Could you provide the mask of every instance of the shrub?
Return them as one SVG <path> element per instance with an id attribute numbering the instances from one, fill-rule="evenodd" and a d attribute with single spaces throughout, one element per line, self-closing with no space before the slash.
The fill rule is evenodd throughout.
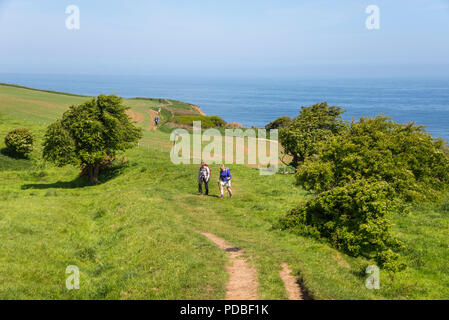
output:
<path id="1" fill-rule="evenodd" d="M 319 140 L 314 148 L 316 154 L 307 157 L 296 173 L 297 183 L 307 190 L 318 192 L 317 196 L 291 212 L 292 213 L 280 221 L 282 226 L 303 234 L 311 235 L 328 240 L 333 246 L 353 256 L 363 255 L 375 259 L 379 265 L 392 272 L 400 271 L 405 267 L 396 251 L 401 247 L 400 243 L 392 237 L 389 230 L 391 225 L 387 217 L 388 213 L 399 212 L 407 209 L 407 204 L 439 199 L 448 189 L 449 179 L 449 157 L 443 141 L 435 140 L 420 127 L 412 123 L 401 125 L 384 116 L 373 118 L 361 118 L 359 122 L 354 122 L 346 129 L 323 140 Z"/>
<path id="2" fill-rule="evenodd" d="M 215 127 L 221 128 L 226 126 L 226 121 L 221 118 L 217 116 L 212 116 L 208 118 L 213 122 Z"/>
<path id="3" fill-rule="evenodd" d="M 321 151 L 317 157 L 307 159 L 297 172 L 297 183 L 306 189 L 321 192 L 361 178 L 383 181 L 389 184 L 396 196 L 406 202 L 413 202 L 436 199 L 447 189 L 449 182 L 449 156 L 443 151 L 441 141 L 435 140 L 420 127 L 413 124 L 402 125 L 398 124 L 386 117 L 379 116 L 375 118 L 363 118 L 358 122 L 352 123 L 350 127 L 346 132 L 329 140 L 321 146 Z"/>
<path id="4" fill-rule="evenodd" d="M 237 122 L 230 122 L 232 123 L 228 123 L 226 127 L 232 129 L 239 129 L 243 128 L 243 125 Z"/>
<path id="5" fill-rule="evenodd" d="M 297 184 L 301 185 L 304 189 L 309 191 L 313 190 L 321 192 L 329 189 L 333 186 L 335 182 L 334 173 L 334 169 L 331 163 L 327 162 L 322 162 L 310 159 L 310 161 L 306 161 L 303 165 L 299 167 L 296 174 L 296 178 Z"/>
<path id="6" fill-rule="evenodd" d="M 291 228 L 294 232 L 304 235 L 312 236 L 321 239 L 327 239 L 333 246 L 346 253 L 353 256 L 363 256 L 375 259 L 380 266 L 392 271 L 401 270 L 406 266 L 399 261 L 399 255 L 391 250 L 401 248 L 402 244 L 391 235 L 391 224 L 387 218 L 390 211 L 394 209 L 395 203 L 391 196 L 391 188 L 387 183 L 383 182 L 370 181 L 363 179 L 322 193 L 292 211 L 289 215 L 280 220 L 281 229 Z"/>
<path id="7" fill-rule="evenodd" d="M 201 121 L 201 125 L 202 129 L 215 128 L 221 128 L 225 126 L 226 126 L 226 122 L 224 120 L 217 116 L 212 116 L 192 115 L 186 115 L 182 116 L 176 116 L 171 120 L 175 123 L 192 126 L 194 121 Z"/>
<path id="8" fill-rule="evenodd" d="M 265 128 L 267 130 L 278 129 L 283 128 L 289 125 L 292 121 L 292 119 L 291 118 L 286 116 L 282 116 L 266 125 Z"/>
<path id="9" fill-rule="evenodd" d="M 28 156 L 32 152 L 34 139 L 33 135 L 31 131 L 25 128 L 19 128 L 21 129 L 16 129 L 9 132 L 5 137 L 5 144 L 8 149 L 12 152 L 24 156 Z"/>

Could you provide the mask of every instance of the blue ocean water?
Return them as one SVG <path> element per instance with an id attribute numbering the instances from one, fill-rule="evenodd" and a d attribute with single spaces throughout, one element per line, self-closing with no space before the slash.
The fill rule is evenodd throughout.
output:
<path id="1" fill-rule="evenodd" d="M 442 137 L 449 142 L 449 77 L 445 79 L 303 79 L 299 80 L 283 79 L 240 79 L 128 76 L 57 75 L 0 74 L 0 82 L 11 83 L 37 88 L 88 95 L 108 94 L 113 93 L 125 97 L 146 97 L 175 99 L 199 105 L 206 114 L 220 116 L 227 121 L 237 121 L 246 126 L 263 126 L 280 116 L 297 116 L 301 106 L 306 106 L 325 101 L 332 105 L 343 107 L 346 111 L 344 118 L 348 120 L 362 116 L 374 116 L 381 113 L 390 116 L 397 122 L 404 123 L 412 121 L 427 126 L 427 130 L 435 137 Z"/>

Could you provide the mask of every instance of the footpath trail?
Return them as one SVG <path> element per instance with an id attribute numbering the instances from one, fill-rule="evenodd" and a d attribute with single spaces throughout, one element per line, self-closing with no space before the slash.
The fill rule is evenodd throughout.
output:
<path id="1" fill-rule="evenodd" d="M 140 113 L 136 111 L 129 109 L 130 110 L 126 110 L 127 115 L 134 121 L 138 123 L 142 123 L 144 120 L 144 116 Z"/>
<path id="2" fill-rule="evenodd" d="M 227 252 L 230 260 L 230 265 L 225 267 L 229 275 L 229 280 L 226 289 L 226 300 L 258 300 L 258 288 L 257 271 L 252 267 L 248 263 L 242 256 L 244 252 L 242 249 L 233 246 L 229 244 L 223 239 L 209 233 L 205 233 L 201 232 L 201 234 L 210 240 L 222 250 Z M 287 264 L 283 263 L 282 266 L 282 271 L 280 272 L 280 276 L 284 283 L 285 288 L 288 294 L 288 300 L 303 300 L 302 290 L 296 280 Z"/>
<path id="3" fill-rule="evenodd" d="M 302 290 L 298 282 L 292 274 L 292 272 L 288 265 L 285 263 L 282 264 L 282 269 L 280 272 L 280 276 L 284 283 L 286 291 L 287 291 L 289 300 L 304 300 L 303 293 L 302 295 Z"/>
<path id="4" fill-rule="evenodd" d="M 241 257 L 243 252 L 241 249 L 233 247 L 224 240 L 210 233 L 200 233 L 216 244 L 221 249 L 229 253 L 231 265 L 226 267 L 226 269 L 229 274 L 229 281 L 226 287 L 226 300 L 257 300 L 258 296 L 257 291 L 258 287 L 258 283 L 256 275 L 256 270 L 249 265 L 243 257 Z"/>
<path id="5" fill-rule="evenodd" d="M 157 111 L 151 109 L 147 109 L 147 113 L 149 117 L 149 123 L 146 129 L 147 131 L 151 131 L 155 129 L 155 125 L 154 120 L 158 115 L 160 117 Z"/>

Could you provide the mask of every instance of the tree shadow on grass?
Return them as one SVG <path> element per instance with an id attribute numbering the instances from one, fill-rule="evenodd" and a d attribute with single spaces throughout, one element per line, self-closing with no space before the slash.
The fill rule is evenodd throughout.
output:
<path id="1" fill-rule="evenodd" d="M 71 181 L 60 181 L 52 183 L 46 184 L 26 184 L 21 186 L 21 190 L 34 189 L 74 189 L 88 187 L 97 186 L 105 183 L 113 179 L 122 173 L 123 169 L 127 167 L 126 163 L 125 165 L 119 165 L 115 166 L 104 172 L 100 174 L 98 184 L 92 185 L 88 177 L 84 176 L 79 176 Z"/>
<path id="2" fill-rule="evenodd" d="M 9 170 L 10 171 L 19 171 L 26 170 L 30 169 L 33 165 L 33 161 L 31 159 L 12 153 L 9 149 L 5 148 L 1 148 L 3 149 L 0 149 L 0 172 Z"/>
<path id="3" fill-rule="evenodd" d="M 0 149 L 0 154 L 1 154 L 10 158 L 12 158 L 18 160 L 29 160 L 29 157 L 26 156 L 15 152 L 7 148 L 4 148 Z"/>
<path id="4" fill-rule="evenodd" d="M 73 189 L 87 187 L 92 185 L 87 177 L 78 176 L 77 178 L 71 181 L 60 181 L 52 183 L 45 184 L 41 183 L 35 184 L 26 184 L 21 186 L 22 191 L 23 190 L 32 189 L 53 189 L 51 188 L 58 189 Z"/>

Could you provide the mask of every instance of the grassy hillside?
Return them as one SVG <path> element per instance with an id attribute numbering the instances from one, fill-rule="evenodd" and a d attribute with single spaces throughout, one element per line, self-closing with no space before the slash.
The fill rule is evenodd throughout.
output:
<path id="1" fill-rule="evenodd" d="M 67 93 L 40 90 L 8 84 L 0 84 L 0 112 L 4 115 L 14 119 L 19 119 L 42 124 L 46 124 L 50 123 L 61 115 L 71 104 L 79 104 L 90 98 L 89 97 Z M 154 118 L 150 111 L 157 111 L 160 106 L 162 109 L 162 118 L 166 120 L 175 115 L 196 114 L 200 113 L 190 104 L 172 100 L 143 98 L 133 98 L 131 99 L 124 99 L 124 103 L 131 108 L 131 115 L 136 122 L 145 129 L 152 123 Z"/>
<path id="2" fill-rule="evenodd" d="M 369 261 L 349 257 L 320 242 L 273 229 L 276 219 L 309 196 L 295 185 L 291 175 L 260 176 L 256 169 L 241 165 L 231 165 L 235 198 L 220 200 L 215 182 L 219 166 L 213 165 L 212 197 L 196 196 L 197 165 L 176 166 L 171 163 L 168 152 L 171 145 L 168 134 L 160 131 L 147 131 L 139 147 L 124 153 L 128 162 L 103 176 L 101 185 L 92 186 L 78 176 L 79 170 L 73 167 L 57 168 L 41 160 L 41 144 L 45 125 L 61 114 L 69 104 L 82 102 L 87 98 L 0 86 L 0 151 L 4 149 L 3 136 L 15 127 L 29 127 L 37 136 L 37 147 L 30 160 L 14 159 L 0 152 L 0 300 L 6 299 L 221 299 L 225 297 L 225 286 L 228 276 L 224 267 L 228 263 L 226 254 L 197 232 L 212 233 L 245 250 L 246 256 L 258 273 L 260 299 L 285 299 L 287 295 L 279 274 L 282 262 L 288 263 L 314 299 L 446 299 L 449 295 L 448 237 L 449 215 L 448 204 L 424 204 L 414 209 L 410 215 L 393 217 L 396 235 L 405 242 L 408 249 L 403 253 L 409 265 L 407 270 L 392 277 L 381 272 L 381 290 L 366 290 L 364 271 Z M 80 290 L 68 291 L 65 287 L 67 265 L 77 265 L 81 272 Z M 139 112 L 158 106 L 160 100 L 131 99 L 132 111 Z"/>

